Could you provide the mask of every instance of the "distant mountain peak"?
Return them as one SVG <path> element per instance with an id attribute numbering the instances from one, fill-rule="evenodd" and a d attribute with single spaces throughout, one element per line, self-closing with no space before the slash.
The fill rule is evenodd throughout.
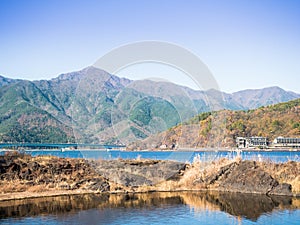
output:
<path id="1" fill-rule="evenodd" d="M 89 66 L 87 67 L 82 69 L 78 71 L 68 73 L 60 74 L 57 78 L 53 78 L 52 81 L 76 81 L 78 82 L 83 79 L 87 80 L 90 79 L 92 81 L 96 79 L 98 81 L 107 82 L 111 81 L 113 83 L 120 83 L 124 86 L 128 85 L 132 81 L 126 78 L 121 78 L 117 76 L 111 74 L 99 68 L 93 66 Z"/>
<path id="2" fill-rule="evenodd" d="M 256 108 L 263 105 L 269 105 L 278 103 L 282 102 L 286 102 L 295 99 L 300 98 L 300 94 L 295 93 L 290 91 L 286 91 L 283 89 L 277 86 L 271 86 L 273 87 L 268 87 L 260 89 L 248 89 L 232 93 L 232 98 L 240 104 L 247 108 L 252 109 Z"/>
<path id="3" fill-rule="evenodd" d="M 98 76 L 105 75 L 105 76 L 110 75 L 105 71 L 100 69 L 92 66 L 90 66 L 85 68 L 84 68 L 78 71 L 67 73 L 60 74 L 57 78 L 51 79 L 54 80 L 58 80 L 62 81 L 63 80 L 69 80 L 78 81 L 85 77 L 89 75 L 89 76 L 93 76 L 98 75 Z"/>
<path id="4" fill-rule="evenodd" d="M 0 87 L 11 84 L 12 83 L 18 82 L 20 80 L 16 79 L 7 78 L 5 77 L 0 75 Z"/>

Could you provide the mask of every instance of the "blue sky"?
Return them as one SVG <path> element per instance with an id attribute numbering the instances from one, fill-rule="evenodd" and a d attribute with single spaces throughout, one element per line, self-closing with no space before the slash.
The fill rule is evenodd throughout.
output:
<path id="1" fill-rule="evenodd" d="M 209 68 L 223 91 L 232 92 L 243 89 L 276 86 L 300 93 L 300 1 L 286 0 L 279 1 L 273 0 L 203 1 L 140 1 L 120 0 L 100 1 L 52 0 L 36 1 L 0 0 L 0 74 L 7 77 L 29 79 L 49 79 L 57 76 L 62 73 L 78 70 L 91 65 L 104 54 L 119 46 L 137 41 L 154 40 L 170 42 L 186 48 L 197 55 Z M 172 81 L 172 76 L 177 77 L 175 82 L 189 85 L 188 80 L 172 69 L 155 68 L 148 65 L 144 68 L 139 67 L 126 69 L 117 75 L 126 76 L 132 79 L 153 76 L 163 76 Z"/>

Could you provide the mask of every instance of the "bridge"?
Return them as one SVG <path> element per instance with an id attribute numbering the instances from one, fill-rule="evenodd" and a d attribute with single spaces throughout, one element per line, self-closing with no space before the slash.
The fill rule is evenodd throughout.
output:
<path id="1" fill-rule="evenodd" d="M 126 148 L 126 145 L 113 145 L 93 144 L 73 143 L 0 143 L 0 149 L 49 149 L 107 149 L 121 149 Z"/>

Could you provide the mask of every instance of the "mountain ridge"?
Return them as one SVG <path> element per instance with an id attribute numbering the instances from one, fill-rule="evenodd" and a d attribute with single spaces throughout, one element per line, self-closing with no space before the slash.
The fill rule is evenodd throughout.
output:
<path id="1" fill-rule="evenodd" d="M 60 140 L 93 143 L 123 143 L 127 144 L 147 137 L 170 128 L 189 119 L 202 112 L 213 111 L 217 109 L 243 110 L 289 100 L 300 98 L 299 94 L 286 91 L 278 87 L 254 90 L 246 90 L 230 94 L 214 90 L 198 91 L 182 86 L 166 82 L 143 80 L 134 81 L 110 74 L 103 70 L 91 66 L 78 71 L 62 74 L 50 80 L 41 80 L 31 81 L 7 78 L 0 76 L 0 141 L 16 141 L 22 139 L 32 141 L 31 127 L 29 123 L 35 117 L 43 117 L 44 122 L 40 121 L 40 128 L 45 127 L 45 121 L 57 121 L 52 124 L 48 122 L 50 128 L 57 136 L 56 128 L 62 132 Z M 20 126 L 20 117 L 23 121 L 28 121 L 26 130 Z M 46 137 L 36 141 L 43 142 L 47 140 L 55 140 L 55 137 Z M 21 102 L 26 102 L 26 109 L 18 108 Z M 13 131 L 16 137 L 6 135 Z M 18 127 L 17 133 L 13 130 Z M 39 130 L 38 125 L 34 128 Z M 36 110 L 40 113 L 35 114 Z"/>
<path id="2" fill-rule="evenodd" d="M 295 93 L 291 91 L 286 91 L 283 89 L 277 86 L 273 86 L 271 87 L 267 87 L 260 89 L 247 89 L 232 93 L 233 97 L 236 101 L 250 109 L 253 109 L 259 107 L 259 106 L 254 100 L 259 98 L 263 105 L 268 105 L 275 104 L 281 102 L 285 102 L 291 100 L 291 95 L 293 99 L 299 98 L 299 94 Z M 268 95 L 268 93 L 277 93 L 277 96 L 281 96 L 280 99 Z M 249 95 L 252 100 L 252 101 L 247 100 L 246 96 L 247 96 L 249 100 Z"/>

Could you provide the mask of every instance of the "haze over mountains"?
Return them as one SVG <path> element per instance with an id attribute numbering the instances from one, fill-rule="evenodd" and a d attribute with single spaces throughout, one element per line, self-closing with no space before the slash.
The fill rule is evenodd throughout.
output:
<path id="1" fill-rule="evenodd" d="M 171 83 L 146 80 L 134 81 L 112 75 L 95 67 L 88 67 L 82 70 L 61 75 L 51 80 L 30 81 L 10 79 L 0 76 L 0 142 L 73 142 L 96 143 L 120 143 L 127 144 L 150 136 L 154 134 L 168 129 L 180 123 L 188 120 L 201 112 L 223 109 L 238 110 L 254 109 L 258 107 L 287 101 L 300 98 L 300 94 L 286 91 L 278 87 L 271 87 L 262 89 L 241 91 L 230 94 L 220 92 L 215 90 L 197 91 Z"/>

